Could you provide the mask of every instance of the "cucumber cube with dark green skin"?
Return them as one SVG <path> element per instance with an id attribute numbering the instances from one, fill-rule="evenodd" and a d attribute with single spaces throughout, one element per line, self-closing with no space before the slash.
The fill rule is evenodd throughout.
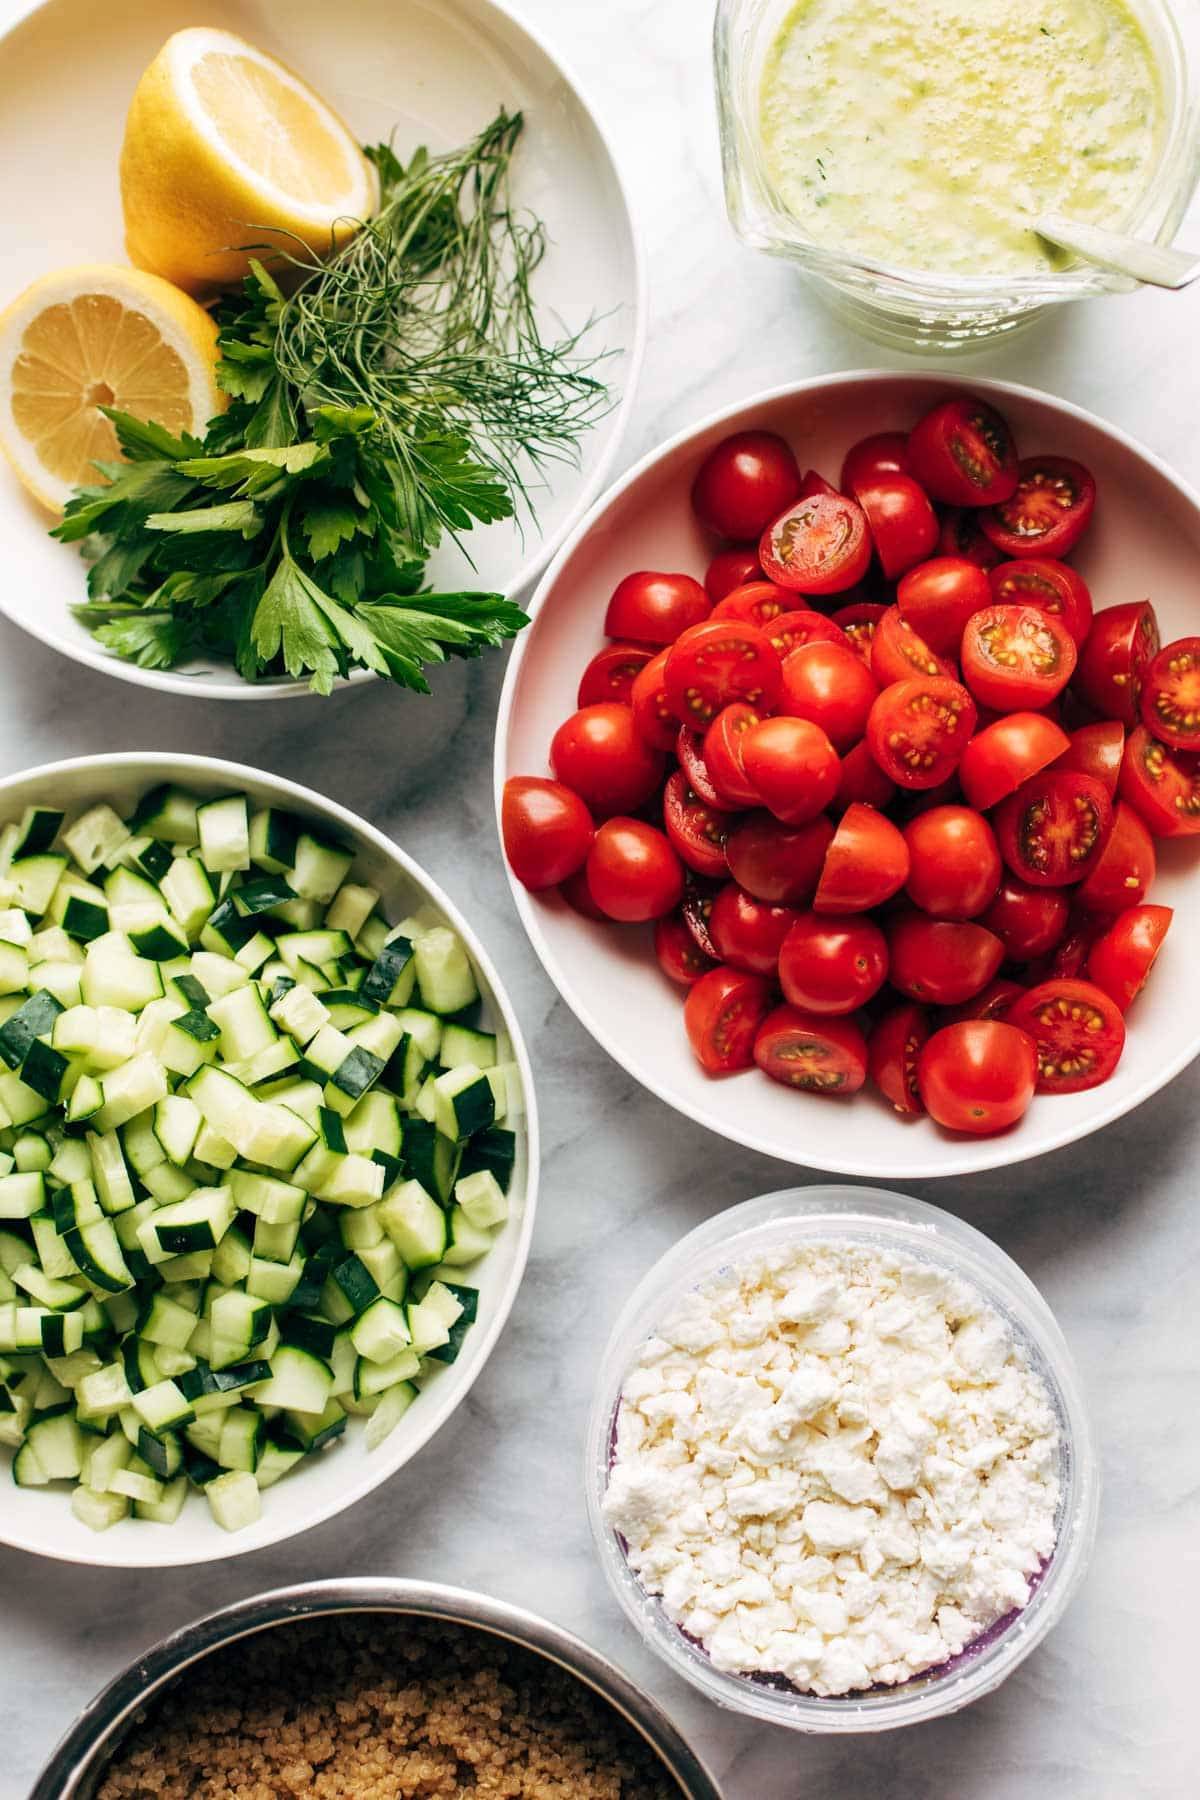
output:
<path id="1" fill-rule="evenodd" d="M 161 1479 L 167 1479 L 175 1475 L 183 1465 L 183 1452 L 177 1439 L 169 1435 L 158 1435 L 141 1424 L 138 1431 L 137 1453 Z"/>
<path id="2" fill-rule="evenodd" d="M 186 937 L 166 923 L 156 922 L 142 930 L 130 931 L 129 937 L 138 955 L 157 961 L 168 961 L 187 953 L 188 947 Z"/>
<path id="3" fill-rule="evenodd" d="M 407 937 L 399 936 L 389 941 L 377 957 L 364 978 L 362 990 L 366 997 L 384 1004 L 389 1002 L 400 978 L 412 962 L 414 953 L 412 943 Z"/>
<path id="4" fill-rule="evenodd" d="M 252 817 L 250 828 L 250 850 L 252 862 L 272 873 L 281 873 L 293 865 L 299 836 L 302 828 L 295 816 L 277 808 L 267 808 Z"/>
<path id="5" fill-rule="evenodd" d="M 103 935 L 110 928 L 107 908 L 98 902 L 87 899 L 77 894 L 73 894 L 68 898 L 63 912 L 62 927 L 68 935 L 85 942 L 89 942 Z M 178 946 L 169 953 L 178 955 Z"/>
<path id="6" fill-rule="evenodd" d="M 465 1176 L 481 1171 L 489 1171 L 506 1194 L 510 1185 L 515 1162 L 516 1144 L 515 1133 L 502 1127 L 493 1126 L 473 1137 L 464 1148 L 459 1174 Z"/>
<path id="7" fill-rule="evenodd" d="M 409 1173 L 427 1192 L 444 1205 L 449 1201 L 458 1172 L 462 1154 L 460 1146 L 440 1135 L 433 1125 L 417 1118 L 405 1122 L 403 1151 L 405 1163 Z"/>
<path id="8" fill-rule="evenodd" d="M 133 865 L 138 871 L 157 884 L 165 874 L 173 859 L 169 847 L 159 840 L 151 838 L 145 844 L 131 859 Z"/>
<path id="9" fill-rule="evenodd" d="M 358 1099 L 370 1089 L 382 1074 L 385 1065 L 383 1060 L 360 1044 L 355 1046 L 330 1077 L 331 1084 L 352 1099 Z"/>
<path id="10" fill-rule="evenodd" d="M 330 1272 L 330 1278 L 336 1285 L 355 1314 L 359 1313 L 380 1296 L 380 1290 L 372 1275 L 356 1254 L 351 1254 L 334 1265 Z"/>
<path id="11" fill-rule="evenodd" d="M 465 1064 L 439 1075 L 434 1083 L 437 1128 L 443 1135 L 457 1142 L 462 1142 L 495 1123 L 495 1095 L 485 1074 L 473 1065 Z"/>
<path id="12" fill-rule="evenodd" d="M 172 1027 L 180 1030 L 197 1042 L 210 1042 L 220 1036 L 220 1027 L 204 1011 L 194 1010 L 183 1014 L 171 1021 Z"/>
<path id="13" fill-rule="evenodd" d="M 333 1354 L 337 1328 L 326 1320 L 306 1313 L 289 1312 L 280 1323 L 280 1341 L 284 1344 L 297 1346 L 328 1362 Z"/>
<path id="14" fill-rule="evenodd" d="M 233 890 L 230 896 L 238 912 L 244 916 L 251 917 L 270 912 L 272 908 L 295 898 L 295 892 L 283 876 L 268 874 L 247 882 Z"/>
<path id="15" fill-rule="evenodd" d="M 40 854 L 50 849 L 65 819 L 65 812 L 33 805 L 26 808 L 19 827 L 17 839 L 13 846 L 12 853 L 14 857 L 24 857 Z"/>
<path id="16" fill-rule="evenodd" d="M 348 1153 L 343 1117 L 332 1109 L 322 1106 L 319 1113 L 319 1124 L 320 1140 L 328 1150 L 344 1155 Z"/>
<path id="17" fill-rule="evenodd" d="M 448 1342 L 431 1350 L 427 1354 L 431 1359 L 447 1364 L 457 1361 L 467 1330 L 477 1320 L 479 1293 L 476 1288 L 449 1282 L 442 1283 L 463 1309 L 455 1321 L 449 1328 L 450 1334 Z"/>
<path id="18" fill-rule="evenodd" d="M 68 1058 L 36 1038 L 29 1048 L 21 1067 L 21 1080 L 51 1104 L 58 1101 L 61 1093 L 63 1080 L 68 1068 Z"/>
<path id="19" fill-rule="evenodd" d="M 320 1415 L 290 1411 L 285 1415 L 288 1434 L 301 1448 L 310 1452 L 321 1448 L 344 1432 L 347 1422 L 347 1414 L 337 1399 L 331 1398 Z"/>
<path id="20" fill-rule="evenodd" d="M 0 1058 L 12 1069 L 20 1068 L 33 1042 L 51 1031 L 55 1018 L 65 1009 L 55 996 L 44 989 L 39 989 L 30 996 L 9 1018 L 0 1029 Z"/>
<path id="21" fill-rule="evenodd" d="M 210 1003 L 210 996 L 196 977 L 190 974 L 184 973 L 173 978 L 182 1000 L 186 1001 L 191 1009 L 200 1012 L 205 1011 Z"/>

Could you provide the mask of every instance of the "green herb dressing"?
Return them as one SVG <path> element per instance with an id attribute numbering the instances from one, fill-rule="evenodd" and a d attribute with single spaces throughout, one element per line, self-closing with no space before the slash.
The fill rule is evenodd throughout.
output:
<path id="1" fill-rule="evenodd" d="M 1031 221 L 1052 209 L 1083 221 L 1120 225 L 1149 185 L 1164 138 L 1164 107 L 1155 60 L 1139 23 L 1122 0 L 800 0 L 767 55 L 761 90 L 761 129 L 767 174 L 781 202 L 814 241 L 891 264 L 955 275 L 1036 274 L 1067 260 L 1036 236 Z"/>

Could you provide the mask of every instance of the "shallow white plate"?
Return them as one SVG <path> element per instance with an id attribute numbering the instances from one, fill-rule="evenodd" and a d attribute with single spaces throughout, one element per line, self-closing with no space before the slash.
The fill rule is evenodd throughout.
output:
<path id="1" fill-rule="evenodd" d="M 54 804 L 71 812 L 105 799 L 124 811 L 150 786 L 166 780 L 205 794 L 245 791 L 256 804 L 279 805 L 315 822 L 356 850 L 357 866 L 381 895 L 382 909 L 395 920 L 423 904 L 433 906 L 466 942 L 478 976 L 487 1028 L 508 1034 L 523 1085 L 524 1109 L 507 1122 L 517 1136 L 517 1155 L 510 1195 L 511 1214 L 488 1255 L 464 1273 L 480 1291 L 478 1323 L 467 1333 L 459 1360 L 436 1371 L 392 1434 L 372 1453 L 364 1445 L 361 1419 L 352 1416 L 341 1440 L 265 1492 L 261 1520 L 233 1534 L 218 1527 L 200 1496 L 190 1494 L 178 1521 L 169 1527 L 128 1519 L 98 1534 L 73 1517 L 66 1487 L 20 1489 L 9 1481 L 8 1453 L 0 1454 L 0 1481 L 6 1483 L 0 1513 L 0 1542 L 57 1559 L 113 1567 L 163 1567 L 226 1559 L 295 1536 L 354 1503 L 407 1463 L 461 1404 L 490 1355 L 509 1314 L 524 1272 L 534 1222 L 539 1164 L 537 1118 L 530 1066 L 514 1010 L 482 944 L 442 890 L 390 839 L 345 809 L 302 786 L 242 765 L 205 757 L 130 752 L 66 760 L 0 780 L 0 824 L 18 817 L 30 803 Z"/>
<path id="2" fill-rule="evenodd" d="M 601 642 L 604 607 L 617 579 L 639 567 L 702 573 L 712 549 L 692 517 L 688 497 L 693 475 L 706 452 L 730 431 L 758 425 L 788 436 L 800 461 L 836 479 L 844 451 L 866 433 L 908 426 L 942 394 L 966 387 L 989 396 L 1010 420 L 1023 454 L 1052 449 L 1087 463 L 1100 485 L 1095 520 L 1075 560 L 1099 607 L 1151 596 L 1166 640 L 1197 629 L 1200 577 L 1200 499 L 1146 449 L 1078 407 L 1008 383 L 869 372 L 823 378 L 761 395 L 676 437 L 632 468 L 573 534 L 533 596 L 534 619 L 510 661 L 499 711 L 495 753 L 496 805 L 508 775 L 546 772 L 549 742 L 557 725 L 573 711 L 580 671 Z M 565 1000 L 604 1048 L 642 1084 L 684 1114 L 734 1141 L 793 1163 L 830 1171 L 895 1180 L 947 1176 L 1014 1163 L 1078 1139 L 1136 1106 L 1177 1074 L 1200 1051 L 1200 971 L 1190 950 L 1200 926 L 1200 846 L 1181 841 L 1159 845 L 1159 875 L 1152 898 L 1175 907 L 1176 918 L 1152 979 L 1130 1015 L 1127 1047 L 1114 1079 L 1086 1094 L 1037 1098 L 1018 1128 L 998 1138 L 971 1140 L 942 1133 L 930 1120 L 902 1120 L 876 1094 L 840 1101 L 793 1093 L 753 1070 L 718 1081 L 706 1076 L 690 1054 L 683 1028 L 680 991 L 657 972 L 647 930 L 613 928 L 583 920 L 556 896 L 531 895 L 510 877 L 516 904 L 535 949 Z"/>
<path id="3" fill-rule="evenodd" d="M 495 0 L 228 0 L 211 0 L 198 12 L 192 0 L 112 0 L 99 12 L 94 0 L 51 0 L 37 8 L 18 1 L 17 17 L 0 40 L 0 269 L 0 307 L 40 273 L 83 260 L 125 262 L 117 167 L 125 115 L 137 79 L 171 31 L 198 23 L 231 28 L 294 66 L 328 98 L 365 142 L 393 137 L 402 157 L 421 143 L 442 151 L 468 139 L 504 106 L 525 113 L 526 129 L 514 163 L 514 197 L 544 220 L 551 242 L 535 285 L 548 330 L 576 330 L 596 316 L 593 344 L 616 351 L 604 368 L 615 406 L 585 437 L 580 466 L 556 465 L 533 491 L 537 519 L 476 529 L 464 541 L 475 566 L 454 545 L 443 546 L 429 569 L 434 584 L 515 593 L 534 578 L 600 490 L 618 446 L 640 368 L 645 326 L 645 279 L 640 247 L 614 153 L 574 81 L 535 33 Z M 204 698 L 252 699 L 307 692 L 302 682 L 243 683 L 224 665 L 196 665 L 186 673 L 143 671 L 104 652 L 69 612 L 85 595 L 78 553 L 47 538 L 48 517 L 0 463 L 0 609 L 18 625 L 73 658 L 129 681 Z"/>

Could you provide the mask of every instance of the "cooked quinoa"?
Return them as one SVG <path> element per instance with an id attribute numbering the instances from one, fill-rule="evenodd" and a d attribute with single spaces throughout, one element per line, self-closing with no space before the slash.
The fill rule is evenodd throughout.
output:
<path id="1" fill-rule="evenodd" d="M 120 1748 L 99 1789 L 98 1800 L 363 1800 L 680 1800 L 679 1789 L 644 1742 L 591 1689 L 536 1655 L 481 1632 L 414 1616 L 332 1616 L 269 1629 L 206 1658 L 146 1710 Z"/>

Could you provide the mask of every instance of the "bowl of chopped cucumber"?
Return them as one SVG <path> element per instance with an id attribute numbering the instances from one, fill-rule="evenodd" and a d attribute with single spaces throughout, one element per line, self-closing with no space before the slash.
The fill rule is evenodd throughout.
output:
<path id="1" fill-rule="evenodd" d="M 309 1528 L 360 1498 L 412 1458 L 463 1399 L 497 1341 L 522 1277 L 536 1208 L 537 1129 L 528 1061 L 512 1008 L 481 944 L 444 894 L 402 850 L 360 818 L 285 779 L 205 757 L 125 753 L 67 760 L 0 781 L 0 1460 L 12 1468 L 0 1542 L 61 1559 L 120 1567 L 184 1565 L 260 1548 Z"/>

